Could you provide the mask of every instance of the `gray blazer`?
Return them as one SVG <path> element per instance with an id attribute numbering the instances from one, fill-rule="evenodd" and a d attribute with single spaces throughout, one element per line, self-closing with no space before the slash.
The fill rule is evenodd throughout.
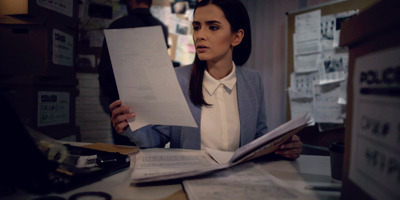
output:
<path id="1" fill-rule="evenodd" d="M 240 121 L 240 147 L 267 133 L 268 129 L 266 123 L 266 115 L 263 85 L 260 74 L 256 71 L 246 67 L 236 66 L 236 71 L 237 81 L 236 85 L 237 89 L 238 106 Z M 201 149 L 200 128 L 176 126 L 154 125 L 149 125 L 137 130 L 133 132 L 129 129 L 122 134 L 132 139 L 130 140 L 140 147 L 164 147 L 166 143 L 170 142 L 170 147 L 174 148 L 197 149 Z M 189 88 L 190 75 L 192 70 L 192 65 L 182 66 L 184 67 L 175 68 L 178 80 L 191 112 L 198 127 L 200 127 L 201 117 L 201 107 L 193 104 L 190 99 L 188 90 Z"/>

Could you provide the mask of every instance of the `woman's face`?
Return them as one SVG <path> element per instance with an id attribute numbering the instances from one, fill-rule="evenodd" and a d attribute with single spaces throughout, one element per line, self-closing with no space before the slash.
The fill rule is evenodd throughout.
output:
<path id="1" fill-rule="evenodd" d="M 223 59 L 232 59 L 232 54 L 234 43 L 235 38 L 235 34 L 231 32 L 231 28 L 230 24 L 227 20 L 222 10 L 217 6 L 213 4 L 209 4 L 202 7 L 197 8 L 194 15 L 193 26 L 193 38 L 196 48 L 196 52 L 200 60 L 205 61 L 217 62 Z"/>

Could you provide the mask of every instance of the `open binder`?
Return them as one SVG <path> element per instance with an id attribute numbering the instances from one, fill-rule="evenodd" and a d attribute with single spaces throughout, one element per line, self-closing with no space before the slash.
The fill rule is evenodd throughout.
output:
<path id="1" fill-rule="evenodd" d="M 278 149 L 282 144 L 291 139 L 291 137 L 309 124 L 309 119 L 307 116 L 307 112 L 291 120 L 266 134 L 247 144 L 236 150 L 230 160 L 226 163 L 224 163 L 207 167 L 202 167 L 196 168 L 192 170 L 169 174 L 163 174 L 154 176 L 144 177 L 135 177 L 135 170 L 131 178 L 131 182 L 135 184 L 138 183 L 145 183 L 178 179 L 181 179 L 201 175 L 207 174 L 216 171 L 223 170 L 247 161 L 251 160 L 260 156 L 268 154 Z M 210 156 L 210 153 L 205 155 Z"/>

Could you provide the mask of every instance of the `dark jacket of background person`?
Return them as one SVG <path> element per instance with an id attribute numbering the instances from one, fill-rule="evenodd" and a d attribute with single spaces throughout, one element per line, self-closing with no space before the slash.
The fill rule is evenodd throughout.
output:
<path id="1" fill-rule="evenodd" d="M 110 114 L 109 104 L 119 99 L 118 90 L 116 84 L 111 62 L 107 45 L 106 39 L 104 39 L 101 55 L 100 62 L 98 67 L 100 90 L 101 90 L 100 97 L 101 103 L 105 111 Z M 135 9 L 128 10 L 128 15 L 123 17 L 116 20 L 110 25 L 108 29 L 115 29 L 134 28 L 141 27 L 154 26 L 161 25 L 163 30 L 164 36 L 168 48 L 168 28 L 159 20 L 151 15 L 150 10 L 146 8 L 137 8 Z M 114 128 L 112 128 L 112 132 L 113 138 L 115 144 L 124 145 L 134 145 L 134 143 L 130 142 L 128 138 L 120 135 L 116 133 Z M 120 50 L 124 51 L 123 49 Z"/>

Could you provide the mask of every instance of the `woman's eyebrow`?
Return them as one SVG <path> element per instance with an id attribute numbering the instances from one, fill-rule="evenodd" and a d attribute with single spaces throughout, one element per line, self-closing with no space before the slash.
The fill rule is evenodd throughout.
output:
<path id="1" fill-rule="evenodd" d="M 214 20 L 210 20 L 212 21 L 208 21 L 204 22 L 208 25 L 215 24 L 221 24 L 221 22 Z M 199 25 L 202 24 L 198 21 L 194 21 L 193 20 L 192 25 Z"/>
<path id="2" fill-rule="evenodd" d="M 212 21 L 206 21 L 206 24 L 209 25 L 216 23 L 217 24 L 221 24 L 221 22 L 214 20 L 210 20 Z"/>
<path id="3" fill-rule="evenodd" d="M 200 25 L 200 22 L 196 21 L 194 21 L 193 20 L 192 25 Z"/>

